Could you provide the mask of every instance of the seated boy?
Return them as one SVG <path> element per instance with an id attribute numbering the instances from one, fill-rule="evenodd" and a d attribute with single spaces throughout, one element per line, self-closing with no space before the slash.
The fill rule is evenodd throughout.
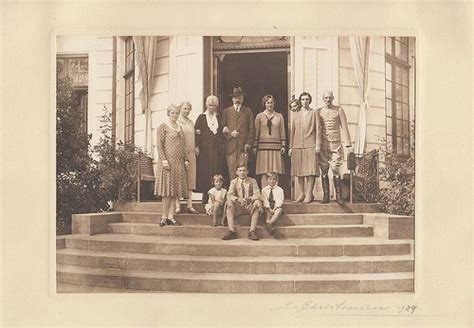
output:
<path id="1" fill-rule="evenodd" d="M 282 207 L 284 199 L 284 192 L 282 188 L 277 185 L 278 181 L 278 174 L 272 172 L 267 174 L 267 181 L 268 185 L 262 188 L 262 195 L 263 205 L 265 213 L 265 220 L 266 224 L 265 227 L 269 234 L 272 234 L 273 226 L 283 213 Z"/>
<path id="2" fill-rule="evenodd" d="M 254 178 L 248 177 L 248 171 L 245 165 L 239 165 L 236 170 L 237 177 L 231 181 L 227 195 L 226 210 L 227 220 L 229 231 L 221 238 L 224 240 L 236 239 L 237 237 L 234 226 L 234 217 L 244 214 L 249 214 L 251 217 L 251 223 L 248 238 L 252 240 L 257 240 L 259 239 L 255 231 L 257 224 L 258 218 L 262 209 L 261 196 L 257 182 Z"/>

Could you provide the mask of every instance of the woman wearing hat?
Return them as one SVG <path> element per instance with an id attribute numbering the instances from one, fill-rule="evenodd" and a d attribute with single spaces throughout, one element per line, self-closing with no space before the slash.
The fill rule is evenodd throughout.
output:
<path id="1" fill-rule="evenodd" d="M 256 116 L 255 121 L 254 153 L 256 154 L 256 175 L 262 175 L 261 182 L 262 187 L 266 186 L 267 174 L 269 172 L 280 174 L 284 174 L 285 170 L 283 158 L 285 151 L 286 142 L 285 125 L 283 115 L 274 111 L 275 103 L 275 98 L 271 95 L 267 94 L 262 99 L 262 105 L 263 111 Z"/>

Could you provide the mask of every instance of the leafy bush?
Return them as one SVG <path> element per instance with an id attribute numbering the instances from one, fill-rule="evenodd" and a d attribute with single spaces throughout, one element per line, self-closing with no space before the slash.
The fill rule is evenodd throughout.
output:
<path id="1" fill-rule="evenodd" d="M 110 209 L 110 201 L 135 199 L 136 193 L 136 185 L 133 178 L 134 173 L 134 154 L 137 150 L 132 146 L 119 143 L 115 145 L 110 135 L 111 129 L 111 117 L 104 106 L 104 114 L 102 118 L 102 136 L 98 144 L 92 149 L 90 142 L 91 136 L 84 133 L 82 126 L 83 116 L 78 107 L 78 100 L 74 93 L 71 80 L 67 79 L 57 79 L 56 154 L 56 186 L 57 190 L 56 213 L 56 228 L 57 234 L 71 233 L 71 224 L 72 214 L 106 211 Z"/>
<path id="2" fill-rule="evenodd" d="M 380 195 L 380 201 L 383 205 L 383 209 L 388 213 L 393 214 L 414 216 L 415 212 L 415 159 L 412 151 L 410 156 L 406 157 L 401 157 L 387 151 L 386 147 L 381 147 L 380 151 L 384 159 L 384 164 L 380 168 L 380 178 L 381 182 Z"/>
<path id="3" fill-rule="evenodd" d="M 136 155 L 140 150 L 132 145 L 128 144 L 123 144 L 120 140 L 117 144 L 111 136 L 111 115 L 104 106 L 104 113 L 101 119 L 102 125 L 102 134 L 99 143 L 94 147 L 94 151 L 98 158 L 96 163 L 100 177 L 100 189 L 102 197 L 111 201 L 124 201 L 136 199 L 137 189 L 135 177 Z"/>
<path id="4" fill-rule="evenodd" d="M 58 234 L 71 233 L 71 216 L 74 213 L 95 212 L 106 207 L 108 203 L 96 195 L 99 188 L 99 175 L 89 149 L 90 140 L 91 136 L 85 133 L 82 126 L 83 114 L 78 105 L 78 100 L 69 78 L 57 79 L 56 152 L 56 185 L 57 191 L 56 214 L 56 228 Z"/>

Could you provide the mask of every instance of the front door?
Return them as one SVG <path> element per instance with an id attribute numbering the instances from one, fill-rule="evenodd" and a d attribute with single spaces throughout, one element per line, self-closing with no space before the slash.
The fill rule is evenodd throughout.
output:
<path id="1" fill-rule="evenodd" d="M 288 134 L 288 51 L 279 51 L 277 52 L 260 52 L 221 54 L 216 55 L 217 70 L 216 89 L 220 102 L 221 110 L 232 105 L 232 100 L 230 96 L 234 87 L 241 86 L 246 94 L 244 102 L 244 105 L 252 109 L 255 116 L 264 109 L 262 106 L 261 101 L 264 95 L 269 94 L 273 95 L 276 100 L 276 111 L 281 113 L 285 119 L 287 136 Z M 290 183 L 289 174 L 281 178 L 280 184 L 285 191 L 285 196 L 290 199 Z M 252 154 L 250 158 L 249 169 L 251 176 L 255 176 L 255 158 Z M 285 156 L 286 170 L 288 174 L 290 166 L 289 158 Z"/>

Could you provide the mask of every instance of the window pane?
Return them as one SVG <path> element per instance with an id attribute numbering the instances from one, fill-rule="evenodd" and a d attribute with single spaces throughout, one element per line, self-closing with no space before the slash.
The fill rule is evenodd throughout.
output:
<path id="1" fill-rule="evenodd" d="M 399 101 L 402 99 L 402 95 L 401 86 L 400 84 L 395 84 L 395 94 L 393 98 Z"/>
<path id="2" fill-rule="evenodd" d="M 392 83 L 388 81 L 386 81 L 386 97 L 388 98 L 392 98 Z"/>
<path id="3" fill-rule="evenodd" d="M 395 67 L 395 80 L 397 83 L 401 83 L 402 81 L 401 75 L 401 71 L 402 71 L 400 67 Z"/>
<path id="4" fill-rule="evenodd" d="M 392 116 L 392 101 L 388 99 L 386 101 L 386 115 L 388 116 Z"/>
<path id="5" fill-rule="evenodd" d="M 392 65 L 390 63 L 386 63 L 386 73 L 385 71 L 386 79 L 388 80 L 392 80 Z"/>
<path id="6" fill-rule="evenodd" d="M 387 133 L 388 135 L 392 135 L 392 119 L 389 117 L 387 117 L 386 120 L 386 127 Z"/>
<path id="7" fill-rule="evenodd" d="M 399 136 L 401 136 L 403 133 L 403 121 L 401 119 L 397 119 L 396 122 L 396 132 L 395 130 L 394 135 Z"/>
<path id="8" fill-rule="evenodd" d="M 403 127 L 402 134 L 404 137 L 408 137 L 409 135 L 409 126 L 408 121 L 403 121 Z"/>
<path id="9" fill-rule="evenodd" d="M 408 103 L 408 87 L 403 87 L 402 90 L 402 100 L 404 103 Z"/>
<path id="10" fill-rule="evenodd" d="M 403 154 L 403 146 L 402 139 L 401 137 L 397 137 L 397 148 L 396 153 L 399 154 Z"/>
<path id="11" fill-rule="evenodd" d="M 395 55 L 397 58 L 401 58 L 401 43 L 399 41 L 395 41 Z"/>
<path id="12" fill-rule="evenodd" d="M 402 107 L 400 102 L 396 102 L 396 118 L 402 118 Z"/>
<path id="13" fill-rule="evenodd" d="M 403 141 L 403 154 L 408 155 L 410 154 L 409 141 L 409 139 L 408 138 L 404 138 Z"/>
<path id="14" fill-rule="evenodd" d="M 128 96 L 126 96 L 125 99 L 125 109 L 128 109 L 130 106 L 130 100 L 129 102 L 130 97 Z"/>
<path id="15" fill-rule="evenodd" d="M 402 83 L 404 86 L 408 86 L 408 70 L 404 69 L 402 69 Z"/>
<path id="16" fill-rule="evenodd" d="M 408 61 L 408 49 L 407 45 L 403 44 L 401 46 L 401 59 L 405 61 Z"/>
<path id="17" fill-rule="evenodd" d="M 409 113 L 408 106 L 407 104 L 403 104 L 402 106 L 403 110 L 403 119 L 408 121 L 409 119 Z"/>
<path id="18" fill-rule="evenodd" d="M 391 54 L 392 54 L 392 39 L 391 37 L 387 37 L 385 38 L 386 44 L 386 53 Z"/>

